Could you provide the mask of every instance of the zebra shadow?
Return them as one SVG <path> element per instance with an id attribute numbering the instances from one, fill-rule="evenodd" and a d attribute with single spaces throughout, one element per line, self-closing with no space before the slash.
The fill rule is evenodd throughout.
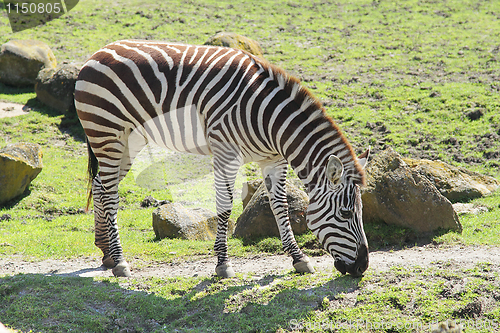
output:
<path id="1" fill-rule="evenodd" d="M 0 277 L 0 313 L 10 314 L 2 317 L 3 324 L 20 331 L 50 331 L 71 330 L 79 332 L 97 331 L 108 332 L 128 331 L 157 332 L 185 332 L 189 331 L 210 332 L 242 332 L 273 331 L 293 325 L 304 320 L 328 298 L 331 303 L 339 301 L 339 307 L 356 297 L 360 279 L 343 276 L 331 277 L 313 287 L 308 287 L 303 277 L 294 273 L 268 275 L 258 279 L 243 277 L 225 280 L 214 277 L 199 277 L 181 278 L 177 277 L 127 278 L 97 278 L 70 276 L 63 274 L 46 275 L 38 274 L 24 274 Z M 84 269 L 80 273 L 89 272 L 93 269 Z"/>
<path id="2" fill-rule="evenodd" d="M 59 269 L 56 269 L 45 274 L 47 276 L 51 276 L 56 275 L 62 277 L 94 277 L 98 275 L 99 276 L 104 272 L 110 271 L 109 272 L 111 277 L 111 269 L 106 268 L 104 265 L 102 265 L 98 267 L 92 267 L 86 268 L 71 272 L 62 272 L 61 273 Z"/>

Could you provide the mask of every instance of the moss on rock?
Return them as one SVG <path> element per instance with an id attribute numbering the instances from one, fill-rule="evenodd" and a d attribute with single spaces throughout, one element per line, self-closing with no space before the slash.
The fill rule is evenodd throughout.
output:
<path id="1" fill-rule="evenodd" d="M 0 204 L 4 204 L 22 194 L 29 186 L 32 180 L 35 179 L 42 169 L 42 154 L 39 145 L 30 143 L 18 143 L 9 145 L 0 151 Z"/>
<path id="2" fill-rule="evenodd" d="M 243 50 L 248 52 L 259 57 L 264 58 L 262 49 L 258 42 L 241 35 L 233 33 L 221 32 L 210 38 L 205 44 L 206 45 L 220 46 L 234 48 Z"/>

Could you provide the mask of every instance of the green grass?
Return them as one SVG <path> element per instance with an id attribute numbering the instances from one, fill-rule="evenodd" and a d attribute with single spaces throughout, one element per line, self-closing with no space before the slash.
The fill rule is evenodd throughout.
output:
<path id="1" fill-rule="evenodd" d="M 38 104 L 36 98 L 36 94 L 33 88 L 29 87 L 23 88 L 10 87 L 0 82 L 0 100 L 8 101 L 13 103 L 28 104 L 30 106 Z"/>
<path id="2" fill-rule="evenodd" d="M 160 331 L 165 332 L 243 332 L 294 331 L 322 332 L 329 329 L 340 332 L 374 332 L 382 326 L 396 332 L 429 331 L 430 325 L 453 317 L 464 325 L 478 324 L 467 313 L 467 307 L 478 302 L 490 293 L 500 293 L 500 288 L 494 281 L 500 277 L 489 263 L 479 263 L 471 269 L 464 269 L 445 262 L 449 269 L 443 270 L 439 266 L 407 268 L 397 266 L 385 272 L 369 273 L 358 279 L 333 274 L 299 275 L 291 273 L 267 276 L 259 280 L 240 275 L 236 279 L 225 280 L 197 277 L 178 278 L 158 277 L 125 280 L 113 278 L 90 279 L 30 274 L 1 278 L 0 283 L 0 299 L 2 303 L 2 316 L 4 323 L 25 331 L 31 330 L 53 332 L 72 330 L 78 332 L 117 332 L 127 330 L 142 332 Z M 498 324 L 498 310 L 492 308 L 491 304 L 485 307 L 482 323 Z M 466 332 L 492 332 L 487 327 Z"/>
<path id="3" fill-rule="evenodd" d="M 476 244 L 493 245 L 497 246 L 500 245 L 499 241 L 500 229 L 500 192 L 498 191 L 492 195 L 487 197 L 474 200 L 470 203 L 488 208 L 488 212 L 482 213 L 477 215 L 469 214 L 461 216 L 460 219 L 463 229 L 461 234 L 451 232 L 435 238 L 435 241 L 440 243 L 451 244 L 455 243 L 457 244 L 472 245 Z"/>
<path id="4" fill-rule="evenodd" d="M 393 2 L 365 0 L 328 2 L 300 1 L 266 1 L 238 3 L 233 1 L 148 1 L 120 0 L 103 4 L 94 0 L 82 0 L 70 13 L 45 25 L 14 34 L 10 30 L 5 12 L 0 13 L 0 45 L 12 39 L 36 39 L 48 43 L 59 61 L 82 63 L 94 52 L 111 41 L 128 38 L 151 39 L 200 44 L 219 31 L 237 32 L 261 42 L 266 58 L 299 78 L 324 104 L 328 114 L 335 119 L 359 153 L 370 146 L 375 154 L 389 145 L 405 157 L 437 159 L 500 178 L 500 106 L 499 59 L 500 4 L 494 1 L 446 1 L 409 0 Z M 498 301 L 498 270 L 489 263 L 480 263 L 472 270 L 447 264 L 412 268 L 397 267 L 387 272 L 368 271 L 362 279 L 345 278 L 334 272 L 302 276 L 289 273 L 256 279 L 241 275 L 229 281 L 198 277 L 131 279 L 97 279 L 56 276 L 24 275 L 0 278 L 0 321 L 20 331 L 140 331 L 254 332 L 323 331 L 335 324 L 360 324 L 359 332 L 380 332 L 366 323 L 421 323 L 424 332 L 432 322 L 453 318 L 467 320 L 465 306 L 485 298 L 493 304 L 481 313 L 479 320 L 500 320 Z M 28 193 L 0 209 L 0 216 L 11 215 L 11 220 L 0 220 L 0 256 L 18 255 L 31 260 L 101 256 L 93 244 L 93 216 L 81 213 L 86 203 L 86 151 L 82 131 L 75 117 L 58 115 L 37 102 L 33 89 L 16 89 L 0 84 L 0 100 L 26 104 L 34 110 L 23 117 L 0 119 L 0 147 L 19 141 L 40 143 L 44 156 L 44 170 L 32 183 Z M 152 208 L 142 209 L 139 204 L 146 195 L 214 208 L 211 173 L 182 158 L 173 165 L 161 160 L 158 166 L 175 170 L 148 188 L 138 178 L 148 166 L 138 166 L 121 182 L 119 225 L 125 256 L 134 260 L 167 262 L 212 256 L 213 243 L 172 239 L 156 240 L 151 225 Z M 408 230 L 384 225 L 365 225 L 371 249 L 401 248 L 422 243 L 500 246 L 500 193 L 470 202 L 489 208 L 487 213 L 460 216 L 463 233 L 442 231 L 423 239 Z M 230 255 L 243 257 L 259 253 L 283 253 L 277 237 L 252 240 L 230 239 Z M 322 254 L 311 234 L 297 237 L 300 246 L 310 255 Z M 253 164 L 244 167 L 237 183 L 260 174 Z M 237 218 L 243 209 L 238 200 L 231 218 Z M 386 332 L 414 332 L 396 325 Z M 476 111 L 483 115 L 474 121 L 467 115 Z M 467 332 L 490 332 L 486 329 L 467 329 Z M 200 180 L 195 185 L 185 180 L 191 177 Z M 352 331 L 346 325 L 331 330 Z M 459 285 L 460 291 L 450 289 L 450 284 Z"/>

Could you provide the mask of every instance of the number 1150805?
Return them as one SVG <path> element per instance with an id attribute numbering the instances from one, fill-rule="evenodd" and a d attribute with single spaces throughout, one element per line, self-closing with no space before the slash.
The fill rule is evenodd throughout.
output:
<path id="1" fill-rule="evenodd" d="M 46 3 L 7 3 L 5 8 L 9 14 L 13 13 L 20 14 L 52 14 L 50 13 L 58 14 L 65 11 L 64 10 L 60 2 L 56 2 L 52 3 L 48 2 Z"/>
<path id="2" fill-rule="evenodd" d="M 3 0 L 4 4 L 3 7 L 0 3 L 0 8 L 6 11 L 8 16 L 12 32 L 16 32 L 31 28 L 45 24 L 62 16 L 67 13 L 79 3 L 79 0 Z"/>

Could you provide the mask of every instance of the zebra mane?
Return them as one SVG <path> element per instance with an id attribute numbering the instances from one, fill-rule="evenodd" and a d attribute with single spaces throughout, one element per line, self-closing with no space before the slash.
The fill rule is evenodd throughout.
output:
<path id="1" fill-rule="evenodd" d="M 286 91 L 300 106 L 301 109 L 307 112 L 316 112 L 318 118 L 320 118 L 324 121 L 330 123 L 333 131 L 337 132 L 341 142 L 349 152 L 347 156 L 342 158 L 342 162 L 347 166 L 352 165 L 352 167 L 348 168 L 352 175 L 359 179 L 360 185 L 366 185 L 366 177 L 364 169 L 359 163 L 356 155 L 351 145 L 341 130 L 332 118 L 328 116 L 325 109 L 319 99 L 314 96 L 301 82 L 297 77 L 291 75 L 281 68 L 266 61 L 261 58 L 258 58 L 257 62 L 264 70 L 268 72 L 270 77 L 274 79 L 282 89 Z"/>

